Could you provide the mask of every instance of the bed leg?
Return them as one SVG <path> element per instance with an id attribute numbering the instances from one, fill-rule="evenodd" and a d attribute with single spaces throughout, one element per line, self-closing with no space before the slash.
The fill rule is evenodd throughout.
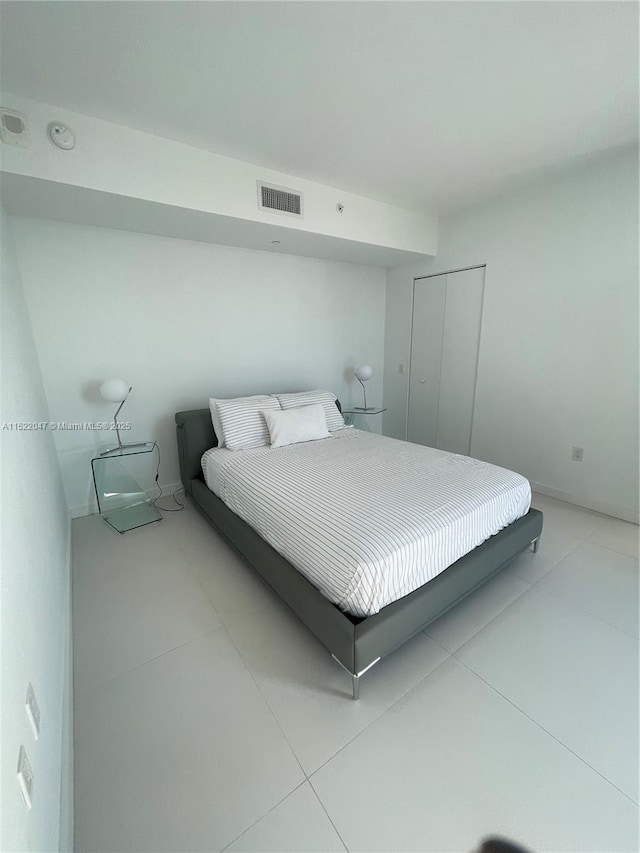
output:
<path id="1" fill-rule="evenodd" d="M 352 684 L 353 700 L 359 700 L 360 692 L 360 676 L 356 675 L 352 675 Z"/>
<path id="2" fill-rule="evenodd" d="M 531 541 L 529 548 L 530 549 L 532 553 L 536 553 L 538 550 L 539 543 L 540 539 L 538 536 L 537 538 Z"/>
<path id="3" fill-rule="evenodd" d="M 347 672 L 350 676 L 352 681 L 352 688 L 353 700 L 359 700 L 360 696 L 360 678 L 378 662 L 382 658 L 378 657 L 366 667 L 358 673 L 354 673 L 349 669 L 332 653 L 331 654 L 332 658 L 339 664 L 341 668 Z"/>

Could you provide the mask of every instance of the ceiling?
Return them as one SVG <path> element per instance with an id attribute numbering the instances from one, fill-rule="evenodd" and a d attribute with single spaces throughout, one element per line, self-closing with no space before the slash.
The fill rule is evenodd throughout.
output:
<path id="1" fill-rule="evenodd" d="M 5 2 L 0 5 L 1 78 L 3 91 L 116 122 L 239 159 L 402 206 L 439 214 L 462 206 L 548 170 L 638 140 L 638 5 L 634 2 L 289 2 Z"/>

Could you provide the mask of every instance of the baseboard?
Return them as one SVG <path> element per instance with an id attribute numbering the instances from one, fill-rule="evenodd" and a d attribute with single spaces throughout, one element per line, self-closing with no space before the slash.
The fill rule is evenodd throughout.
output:
<path id="1" fill-rule="evenodd" d="M 637 511 L 617 505 L 595 500 L 582 495 L 575 495 L 531 481 L 531 487 L 534 492 L 570 503 L 591 510 L 636 524 L 640 524 L 640 515 Z"/>
<path id="2" fill-rule="evenodd" d="M 69 510 L 72 519 L 83 517 L 97 513 L 97 504 L 85 504 L 72 507 L 71 506 Z"/>
<path id="3" fill-rule="evenodd" d="M 72 563 L 71 516 L 69 522 L 66 557 L 68 590 L 63 693 L 61 774 L 60 799 L 59 852 L 64 853 L 72 853 L 74 846 L 74 773 L 73 700 L 74 696 L 73 685 L 73 658 Z"/>
<path id="4" fill-rule="evenodd" d="M 95 500 L 90 503 L 70 507 L 69 511 L 72 519 L 74 519 L 98 513 L 98 508 L 97 503 Z M 180 482 L 161 485 L 161 497 L 171 496 L 174 492 L 183 487 Z M 148 496 L 153 499 L 158 498 L 156 487 L 147 491 Z"/>

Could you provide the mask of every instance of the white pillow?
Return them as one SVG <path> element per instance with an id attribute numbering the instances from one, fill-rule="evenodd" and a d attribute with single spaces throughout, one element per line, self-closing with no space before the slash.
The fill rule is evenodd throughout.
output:
<path id="1" fill-rule="evenodd" d="M 341 414 L 336 405 L 337 396 L 331 392 L 320 390 L 296 393 L 280 394 L 276 395 L 280 403 L 282 409 L 286 410 L 320 403 L 323 407 L 326 418 L 326 424 L 329 431 L 334 431 L 345 427 L 345 423 Z"/>
<path id="2" fill-rule="evenodd" d="M 324 408 L 320 403 L 291 409 L 284 411 L 264 411 L 264 417 L 270 434 L 272 447 L 280 447 L 293 444 L 327 438 L 330 434 L 327 426 Z"/>
<path id="3" fill-rule="evenodd" d="M 263 413 L 264 410 L 280 411 L 280 405 L 276 397 L 264 395 L 257 397 L 240 398 L 229 400 L 216 400 L 216 407 L 220 420 L 226 448 L 233 451 L 268 446 L 270 442 L 270 436 Z"/>
<path id="4" fill-rule="evenodd" d="M 220 419 L 217 409 L 217 404 L 219 400 L 215 398 L 209 398 L 209 404 L 213 428 L 218 441 L 218 447 L 221 448 L 225 447 L 224 436 Z"/>

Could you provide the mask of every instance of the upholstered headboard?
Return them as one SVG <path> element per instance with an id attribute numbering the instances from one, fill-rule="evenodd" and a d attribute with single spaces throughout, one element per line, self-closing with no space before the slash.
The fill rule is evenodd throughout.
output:
<path id="1" fill-rule="evenodd" d="M 192 479 L 203 479 L 201 464 L 201 458 L 205 451 L 216 446 L 218 442 L 212 423 L 210 409 L 206 408 L 179 412 L 175 416 L 177 428 L 177 436 L 179 463 L 182 483 L 186 493 L 190 495 Z M 336 400 L 336 406 L 342 411 L 340 401 Z"/>
<path id="2" fill-rule="evenodd" d="M 213 429 L 210 409 L 202 409 L 185 411 L 176 413 L 177 437 L 179 461 L 181 480 L 186 493 L 190 494 L 191 490 L 190 481 L 194 479 L 202 479 L 201 458 L 205 451 L 218 445 L 217 438 Z"/>

